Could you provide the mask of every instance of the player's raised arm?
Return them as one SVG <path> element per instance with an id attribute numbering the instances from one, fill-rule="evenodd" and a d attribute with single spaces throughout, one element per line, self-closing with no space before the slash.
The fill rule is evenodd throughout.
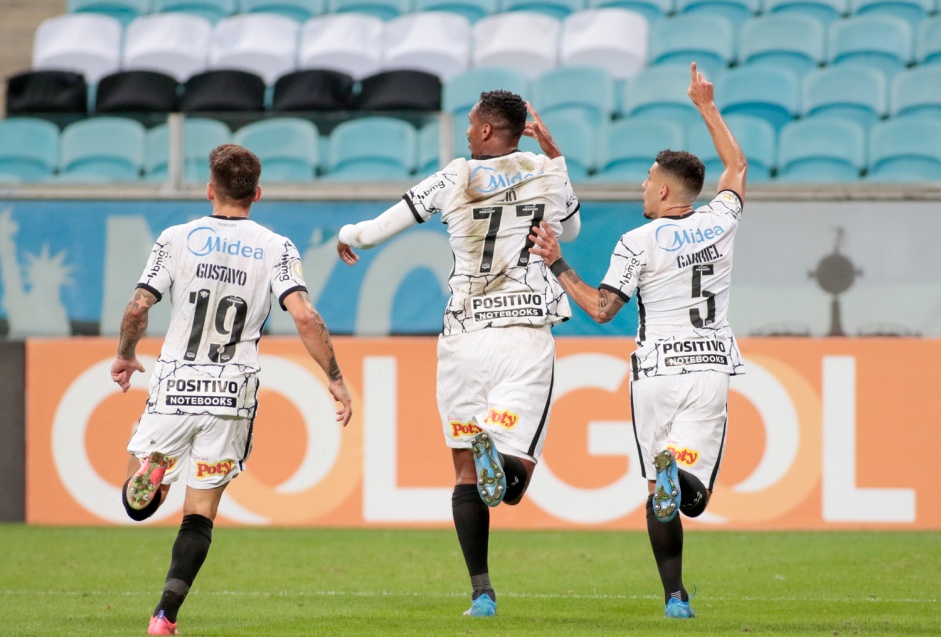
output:
<path id="1" fill-rule="evenodd" d="M 688 91 L 688 95 L 699 111 L 709 131 L 718 155 L 725 169 L 718 180 L 718 191 L 733 190 L 744 202 L 747 163 L 743 152 L 715 105 L 713 85 L 707 81 L 697 69 L 694 61 L 691 65 L 691 83 Z"/>

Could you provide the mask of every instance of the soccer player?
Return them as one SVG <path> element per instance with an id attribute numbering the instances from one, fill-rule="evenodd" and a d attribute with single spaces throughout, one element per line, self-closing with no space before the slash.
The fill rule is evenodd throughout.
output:
<path id="1" fill-rule="evenodd" d="M 293 318 L 304 347 L 328 377 L 330 394 L 340 403 L 335 419 L 345 427 L 352 415 L 351 400 L 336 359 L 328 330 L 308 297 L 297 249 L 291 241 L 248 219 L 252 203 L 259 200 L 261 164 L 253 152 L 229 143 L 211 151 L 207 198 L 212 204 L 212 215 L 166 229 L 157 239 L 135 292 L 124 312 L 116 360 L 111 367 L 112 378 L 126 393 L 134 371 L 145 371 L 134 352 L 147 327 L 149 309 L 169 293 L 172 319 L 151 379 L 148 402 L 127 448 L 130 454 L 127 480 L 122 490 L 122 500 L 129 517 L 138 521 L 151 517 L 165 498 L 170 484 L 182 476 L 186 483 L 183 517 L 161 598 L 149 623 L 149 635 L 176 635 L 177 613 L 209 551 L 215 516 L 225 487 L 241 472 L 250 453 L 258 387 L 258 344 L 274 293 Z"/>
<path id="2" fill-rule="evenodd" d="M 448 230 L 454 263 L 449 282 L 451 292 L 438 342 L 437 399 L 446 445 L 451 448 L 455 477 L 451 511 L 471 582 L 473 603 L 464 615 L 491 616 L 496 613 L 496 598 L 488 570 L 489 508 L 501 503 L 518 504 L 525 491 L 544 444 L 551 402 L 555 349 L 550 327 L 572 315 L 567 298 L 541 258 L 530 255 L 529 230 L 541 221 L 568 241 L 580 231 L 579 205 L 569 183 L 564 158 L 534 110 L 534 122 L 527 123 L 527 103 L 511 92 L 500 90 L 483 93 L 470 112 L 467 133 L 472 160 L 458 158 L 408 191 L 402 200 L 374 219 L 341 228 L 337 250 L 343 262 L 353 266 L 359 258 L 351 248 L 370 248 L 438 214 Z M 536 138 L 545 155 L 518 151 L 518 142 L 524 133 Z"/>
<path id="3" fill-rule="evenodd" d="M 708 205 L 692 209 L 704 183 L 704 164 L 689 152 L 665 150 L 659 153 L 643 186 L 643 210 L 650 223 L 622 235 L 611 256 L 609 269 L 598 289 L 585 284 L 563 258 L 552 228 L 534 228 L 532 253 L 544 259 L 572 299 L 599 323 L 608 322 L 635 295 L 640 318 L 632 359 L 631 400 L 635 435 L 650 493 L 646 506 L 648 534 L 664 589 L 666 618 L 689 618 L 694 616 L 682 578 L 683 528 L 677 511 L 694 518 L 702 513 L 709 501 L 723 452 L 727 422 L 727 400 L 730 375 L 743 372 L 742 360 L 727 319 L 734 239 L 741 218 L 747 166 L 744 155 L 713 102 L 714 90 L 692 63 L 689 95 L 705 122 L 724 167 L 718 181 L 718 192 Z"/>

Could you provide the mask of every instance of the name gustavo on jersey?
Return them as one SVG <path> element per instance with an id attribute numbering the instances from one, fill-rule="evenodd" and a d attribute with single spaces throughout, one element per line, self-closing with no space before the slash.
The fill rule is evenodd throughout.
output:
<path id="1" fill-rule="evenodd" d="M 701 250 L 689 255 L 679 255 L 676 260 L 678 269 L 687 266 L 702 263 L 706 263 L 714 261 L 722 257 L 718 250 L 717 246 L 711 245 Z"/>
<path id="2" fill-rule="evenodd" d="M 224 283 L 231 283 L 243 286 L 247 283 L 247 273 L 242 270 L 226 266 L 203 263 L 198 263 L 196 270 L 196 276 L 200 278 L 217 281 Z"/>

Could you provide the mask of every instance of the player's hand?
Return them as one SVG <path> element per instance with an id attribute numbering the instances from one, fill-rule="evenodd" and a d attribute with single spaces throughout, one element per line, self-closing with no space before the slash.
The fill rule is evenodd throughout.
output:
<path id="1" fill-rule="evenodd" d="M 706 106 L 714 101 L 714 86 L 704 78 L 702 73 L 698 72 L 696 62 L 691 62 L 691 83 L 687 92 L 688 95 L 694 104 L 698 107 Z"/>
<path id="2" fill-rule="evenodd" d="M 539 226 L 533 226 L 529 238 L 535 244 L 529 250 L 529 252 L 539 256 L 550 266 L 558 260 L 562 258 L 561 248 L 555 234 L 545 221 L 541 221 Z"/>
<path id="3" fill-rule="evenodd" d="M 532 122 L 526 122 L 523 135 L 536 139 L 545 155 L 551 159 L 562 156 L 562 152 L 539 115 L 528 101 L 527 104 L 527 109 L 533 120 Z"/>
<path id="4" fill-rule="evenodd" d="M 329 387 L 331 393 L 336 401 L 340 403 L 342 407 L 335 413 L 337 414 L 336 421 L 341 423 L 345 427 L 351 419 L 352 415 L 351 397 L 344 381 L 342 379 L 335 381 L 331 381 Z"/>
<path id="5" fill-rule="evenodd" d="M 348 265 L 353 265 L 358 262 L 359 258 L 352 249 L 351 246 L 340 241 L 337 242 L 337 252 L 342 261 Z"/>
<path id="6" fill-rule="evenodd" d="M 136 357 L 132 359 L 117 358 L 111 368 L 111 374 L 112 380 L 118 384 L 122 388 L 122 393 L 126 393 L 130 387 L 130 378 L 135 371 L 143 372 L 146 370 Z"/>

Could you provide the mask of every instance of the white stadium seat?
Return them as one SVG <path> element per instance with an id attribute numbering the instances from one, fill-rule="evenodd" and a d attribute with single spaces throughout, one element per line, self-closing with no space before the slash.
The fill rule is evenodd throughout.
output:
<path id="1" fill-rule="evenodd" d="M 554 69 L 558 66 L 558 46 L 560 23 L 557 19 L 545 14 L 521 11 L 491 15 L 482 19 L 473 26 L 474 43 L 473 62 L 474 67 L 495 66 L 520 70 L 530 81 L 545 72 Z"/>
<path id="2" fill-rule="evenodd" d="M 302 26 L 300 35 L 298 65 L 302 69 L 317 68 L 345 72 L 357 80 L 373 74 L 381 70 L 381 42 L 383 31 L 383 21 L 377 17 L 363 14 L 342 13 L 317 17 L 309 20 Z"/>
<path id="3" fill-rule="evenodd" d="M 173 77 L 182 83 L 191 76 L 207 69 L 212 24 L 204 18 L 184 13 L 164 13 L 145 16 L 133 20 L 126 28 L 122 62 L 122 68 L 129 70 L 148 70 L 161 72 Z"/>
<path id="4" fill-rule="evenodd" d="M 89 84 L 96 84 L 100 78 L 116 71 L 120 68 L 122 26 L 119 20 L 109 16 L 87 13 L 63 15 L 45 20 L 37 28 L 33 49 L 32 66 L 33 70 L 51 69 L 72 71 L 84 74 Z"/>
<path id="5" fill-rule="evenodd" d="M 572 13 L 562 21 L 560 43 L 560 66 L 595 66 L 604 68 L 616 79 L 628 79 L 647 65 L 648 21 L 639 13 L 625 9 L 603 8 Z"/>
<path id="6" fill-rule="evenodd" d="M 233 69 L 246 71 L 260 75 L 270 86 L 279 77 L 296 69 L 299 26 L 297 22 L 287 17 L 275 14 L 244 14 L 220 20 L 214 27 L 210 43 L 209 60 L 209 69 Z"/>
<path id="7" fill-rule="evenodd" d="M 445 82 L 468 68 L 470 61 L 471 27 L 468 19 L 455 13 L 445 12 L 420 12 L 399 17 L 385 24 L 383 39 L 382 65 L 385 70 L 409 69 L 426 71 L 438 76 Z"/>

